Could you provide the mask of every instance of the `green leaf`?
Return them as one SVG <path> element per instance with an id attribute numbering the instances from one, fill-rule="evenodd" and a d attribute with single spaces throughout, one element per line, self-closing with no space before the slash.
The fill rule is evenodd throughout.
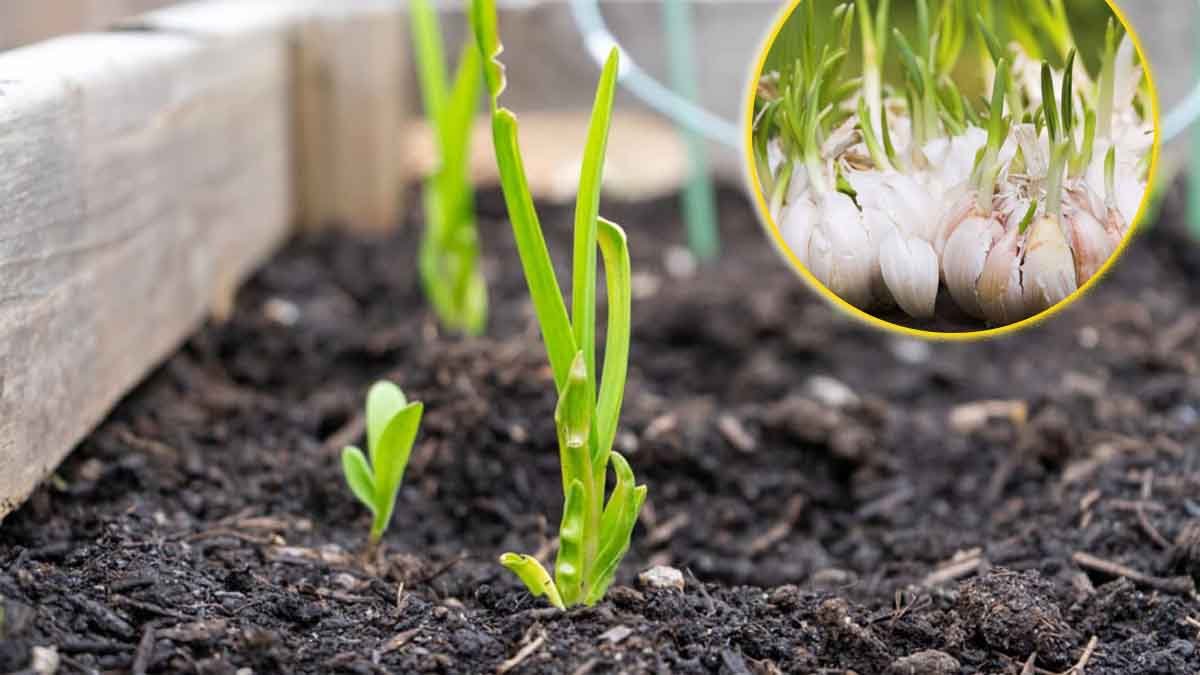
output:
<path id="1" fill-rule="evenodd" d="M 587 581 L 588 589 L 586 604 L 592 605 L 601 600 L 615 577 L 616 570 L 628 550 L 633 529 L 636 525 L 638 515 L 646 497 L 647 490 L 645 486 L 633 487 L 633 474 L 627 463 L 619 453 L 611 453 L 612 460 L 618 481 L 603 515 L 601 533 L 601 546 L 592 568 L 593 576 Z"/>
<path id="2" fill-rule="evenodd" d="M 1018 229 L 1018 233 L 1023 235 L 1025 233 L 1032 222 L 1036 214 L 1038 206 L 1038 200 L 1034 199 L 1031 203 L 1029 207 L 1019 223 Z"/>
<path id="3" fill-rule="evenodd" d="M 1007 53 L 1004 47 L 990 26 L 988 25 L 980 14 L 975 14 L 975 20 L 976 26 L 992 58 L 994 64 L 998 63 L 1001 59 L 1006 57 Z"/>
<path id="4" fill-rule="evenodd" d="M 500 563 L 518 576 L 534 597 L 540 597 L 545 595 L 552 605 L 561 610 L 565 610 L 565 606 L 552 578 L 534 557 L 522 554 L 506 553 L 500 557 Z"/>
<path id="5" fill-rule="evenodd" d="M 1056 141 L 1061 128 L 1059 122 L 1058 113 L 1056 105 L 1051 69 L 1048 62 L 1042 62 L 1041 79 L 1043 102 L 1049 137 L 1052 144 Z"/>
<path id="6" fill-rule="evenodd" d="M 575 209 L 572 296 L 572 322 L 576 347 L 582 350 L 585 360 L 590 397 L 594 397 L 595 369 L 596 284 L 597 266 L 597 222 L 602 186 L 602 179 L 619 64 L 619 51 L 614 47 L 610 52 L 600 78 L 591 115 L 583 158 Z"/>
<path id="7" fill-rule="evenodd" d="M 1060 110 L 1063 135 L 1069 140 L 1074 126 L 1074 113 L 1073 104 L 1074 100 L 1073 83 L 1073 74 L 1076 51 L 1072 49 L 1065 64 L 1062 85 Z"/>
<path id="8" fill-rule="evenodd" d="M 484 78 L 494 107 L 496 99 L 502 94 L 506 84 L 504 67 L 498 58 L 504 49 L 499 41 L 497 13 L 494 0 L 471 0 L 471 24 L 473 33 L 484 63 Z"/>
<path id="9" fill-rule="evenodd" d="M 373 513 L 376 509 L 375 500 L 375 491 L 372 473 L 365 456 L 358 447 L 348 446 L 342 452 L 342 464 L 344 477 L 353 494 Z"/>
<path id="10" fill-rule="evenodd" d="M 411 7 L 410 23 L 416 61 L 419 86 L 427 117 L 431 120 L 436 120 L 441 116 L 447 95 L 446 88 L 447 75 L 444 66 L 445 61 L 444 48 L 436 12 L 428 0 L 412 0 Z"/>
<path id="11" fill-rule="evenodd" d="M 571 362 L 578 350 L 573 335 L 563 298 L 540 225 L 528 185 L 518 142 L 516 117 L 509 111 L 500 109 L 493 112 L 494 142 L 503 191 L 519 254 L 543 337 L 558 390 L 564 388 Z"/>
<path id="12" fill-rule="evenodd" d="M 366 405 L 367 445 L 372 462 L 377 466 L 378 460 L 377 453 L 379 444 L 379 440 L 387 426 L 395 415 L 408 404 L 405 396 L 399 386 L 387 381 L 379 381 L 374 384 L 368 392 Z"/>
<path id="13" fill-rule="evenodd" d="M 394 415 L 380 437 L 378 450 L 372 458 L 374 468 L 377 526 L 385 529 L 390 521 L 397 493 L 403 477 L 419 427 L 423 411 L 423 403 L 415 402 L 406 406 Z"/>
<path id="14" fill-rule="evenodd" d="M 592 472 L 594 476 L 603 476 L 608 462 L 607 456 L 616 436 L 627 376 L 631 328 L 631 265 L 626 236 L 622 228 L 604 218 L 598 218 L 598 240 L 604 263 L 607 287 L 608 317 L 604 362 L 596 413 L 598 451 L 592 458 Z"/>
<path id="15" fill-rule="evenodd" d="M 890 162 L 875 133 L 865 97 L 859 97 L 857 111 L 859 122 L 858 127 L 868 149 L 870 156 L 875 164 L 875 169 L 886 170 L 891 168 Z"/>
<path id="16" fill-rule="evenodd" d="M 585 486 L 592 486 L 592 472 L 589 464 L 588 443 L 592 420 L 593 403 L 589 400 L 584 357 L 580 351 L 573 361 L 568 380 L 559 397 L 555 412 L 555 424 L 559 441 L 563 494 L 567 494 L 575 481 L 581 482 Z"/>
<path id="17" fill-rule="evenodd" d="M 893 33 L 896 40 L 898 49 L 901 55 L 901 61 L 908 82 L 918 98 L 924 96 L 924 86 L 925 80 L 922 67 L 919 62 L 916 54 L 913 50 L 906 37 L 898 29 L 894 29 Z"/>
<path id="18" fill-rule="evenodd" d="M 568 605 L 576 604 L 581 594 L 584 564 L 584 540 L 586 497 L 583 483 L 579 480 L 574 480 L 565 492 L 564 509 L 559 531 L 559 547 L 555 567 L 556 584 L 563 602 Z"/>

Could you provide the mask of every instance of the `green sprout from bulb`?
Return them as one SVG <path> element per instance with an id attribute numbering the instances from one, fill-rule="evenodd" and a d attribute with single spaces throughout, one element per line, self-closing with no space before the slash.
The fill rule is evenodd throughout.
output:
<path id="1" fill-rule="evenodd" d="M 412 0 L 411 23 L 418 75 L 426 116 L 432 127 L 438 163 L 425 185 L 423 192 L 426 226 L 419 249 L 418 264 L 423 289 L 440 321 L 448 328 L 471 335 L 481 335 L 486 327 L 488 308 L 486 282 L 480 266 L 480 248 L 475 216 L 475 206 L 469 171 L 472 125 L 482 88 L 480 56 L 469 39 L 463 47 L 453 81 L 447 79 L 443 42 L 436 12 L 428 0 Z"/>
<path id="2" fill-rule="evenodd" d="M 614 49 L 609 56 L 599 82 L 584 153 L 575 214 L 571 315 L 567 311 L 524 172 L 515 114 L 498 104 L 505 82 L 494 0 L 472 0 L 471 12 L 473 29 L 483 60 L 493 122 L 493 138 L 503 191 L 517 247 L 547 351 L 559 399 L 554 418 L 560 450 L 564 503 L 554 577 L 532 556 L 506 552 L 499 561 L 517 575 L 535 597 L 543 596 L 560 609 L 580 604 L 593 605 L 603 598 L 630 543 L 630 539 L 648 488 L 635 485 L 634 475 L 626 460 L 613 450 L 627 373 L 631 325 L 631 273 L 627 241 L 622 228 L 598 216 L 602 173 L 618 72 L 618 52 Z M 597 378 L 596 353 L 597 247 L 602 257 L 607 285 L 608 319 L 602 378 Z M 617 482 L 605 503 L 607 476 L 611 463 Z"/>

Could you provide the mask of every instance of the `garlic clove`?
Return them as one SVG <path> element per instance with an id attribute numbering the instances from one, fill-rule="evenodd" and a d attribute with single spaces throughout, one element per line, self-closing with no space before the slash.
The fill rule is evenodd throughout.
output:
<path id="1" fill-rule="evenodd" d="M 1000 224 L 991 218 L 971 217 L 962 222 L 948 239 L 942 257 L 942 271 L 947 287 L 955 301 L 964 312 L 976 317 L 985 318 L 978 294 L 978 285 L 986 260 L 994 244 L 1003 234 Z"/>
<path id="2" fill-rule="evenodd" d="M 1076 280 L 1078 284 L 1083 284 L 1098 272 L 1115 251 L 1120 239 L 1114 238 L 1101 222 L 1088 210 L 1067 204 L 1064 210 L 1064 217 L 1070 237 L 1070 244 L 1074 259 Z"/>
<path id="3" fill-rule="evenodd" d="M 1005 325 L 1015 322 L 1028 316 L 1026 309 L 1021 282 L 1021 237 L 1017 226 L 1019 222 L 1009 224 L 1004 234 L 993 246 L 987 257 L 985 264 L 977 285 L 977 289 L 980 305 L 985 319 L 992 325 Z"/>
<path id="4" fill-rule="evenodd" d="M 866 228 L 870 242 L 871 292 L 876 304 L 890 306 L 894 304 L 894 299 L 883 278 L 880 263 L 882 244 L 892 235 L 900 231 L 892 220 L 881 209 L 864 207 L 862 213 L 863 223 Z"/>
<path id="5" fill-rule="evenodd" d="M 863 309 L 870 308 L 872 299 L 871 289 L 872 257 L 878 253 L 872 251 L 871 242 L 861 214 L 850 198 L 837 192 L 824 195 L 820 214 L 810 240 L 809 253 L 809 268 L 813 275 L 832 292 L 850 304 Z"/>
<path id="6" fill-rule="evenodd" d="M 962 223 L 973 216 L 977 215 L 976 192 L 968 183 L 961 183 L 946 194 L 942 204 L 948 205 L 940 215 L 931 243 L 940 260 L 944 257 L 944 253 L 948 240 Z"/>
<path id="7" fill-rule="evenodd" d="M 1048 309 L 1070 296 L 1078 287 L 1073 256 L 1062 228 L 1057 218 L 1050 216 L 1043 216 L 1034 220 L 1027 234 L 1025 259 L 1022 265 L 1022 283 L 1026 308 L 1032 314 Z"/>
<path id="8" fill-rule="evenodd" d="M 803 265 L 808 266 L 809 246 L 817 215 L 816 207 L 811 201 L 805 198 L 796 201 L 784 206 L 777 221 L 781 235 L 786 245 L 790 250 Z"/>
<path id="9" fill-rule="evenodd" d="M 925 319 L 933 317 L 939 283 L 939 274 L 936 254 L 929 243 L 916 237 L 906 236 L 895 229 L 882 243 L 879 254 L 882 277 L 889 292 L 903 311 L 915 318 Z"/>

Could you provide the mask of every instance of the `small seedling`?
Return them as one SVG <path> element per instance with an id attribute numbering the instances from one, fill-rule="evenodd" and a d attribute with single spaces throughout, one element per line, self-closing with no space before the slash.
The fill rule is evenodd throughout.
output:
<path id="1" fill-rule="evenodd" d="M 423 413 L 423 403 L 409 402 L 399 387 L 390 382 L 380 381 L 369 389 L 366 405 L 367 444 L 370 461 L 358 447 L 349 446 L 342 451 L 342 462 L 345 478 L 352 492 L 372 513 L 374 517 L 369 539 L 369 549 L 373 549 L 378 545 L 390 522 L 396 499 Z"/>
<path id="2" fill-rule="evenodd" d="M 418 75 L 426 116 L 432 127 L 438 164 L 425 184 L 423 194 L 426 224 L 419 252 L 419 269 L 422 286 L 438 317 L 446 327 L 472 335 L 482 334 L 486 326 L 488 308 L 486 282 L 479 265 L 480 249 L 475 217 L 475 206 L 469 171 L 471 129 L 482 88 L 480 56 L 469 38 L 463 46 L 453 81 L 448 80 L 441 32 L 436 13 L 428 0 L 412 0 L 411 23 Z"/>
<path id="3" fill-rule="evenodd" d="M 634 472 L 620 455 L 612 451 L 626 380 L 630 340 L 631 270 L 625 231 L 598 215 L 602 173 L 618 69 L 618 51 L 610 53 L 599 83 L 584 152 L 575 215 L 571 315 L 568 315 L 525 176 L 514 113 L 499 106 L 498 99 L 505 86 L 504 66 L 496 59 L 501 51 L 494 0 L 472 0 L 472 24 L 484 64 L 484 75 L 490 94 L 495 149 L 504 195 L 518 250 L 546 347 L 559 399 L 554 418 L 560 450 L 564 504 L 554 578 L 533 556 L 505 553 L 500 562 L 518 576 L 535 597 L 544 595 L 556 608 L 595 603 L 603 598 L 627 549 L 647 488 L 635 485 Z M 602 256 L 607 286 L 607 327 L 602 378 L 598 383 L 596 364 L 597 245 Z M 605 504 L 607 473 L 611 462 L 617 482 Z"/>

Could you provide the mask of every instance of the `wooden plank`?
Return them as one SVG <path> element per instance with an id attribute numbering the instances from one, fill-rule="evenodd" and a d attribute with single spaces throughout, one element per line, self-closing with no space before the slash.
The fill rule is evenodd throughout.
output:
<path id="1" fill-rule="evenodd" d="M 67 37 L 0 55 L 0 335 L 0 516 L 14 508 L 141 377 L 192 332 L 215 299 L 223 298 L 285 236 L 293 215 L 290 165 L 289 55 L 287 42 L 253 33 L 212 44 L 185 35 L 128 32 Z"/>
<path id="2" fill-rule="evenodd" d="M 102 29 L 121 19 L 170 4 L 174 0 L 4 0 L 0 5 L 0 51 L 71 33 Z"/>
<path id="3" fill-rule="evenodd" d="M 336 223 L 367 231 L 395 230 L 400 217 L 404 164 L 395 149 L 400 145 L 408 71 L 406 27 L 400 2 L 356 3 L 370 6 L 358 9 L 352 1 L 336 8 L 326 5 L 299 29 L 296 51 L 298 84 L 296 89 L 298 178 L 301 226 L 312 229 Z"/>
<path id="4" fill-rule="evenodd" d="M 606 197 L 629 201 L 653 199 L 677 193 L 688 176 L 686 149 L 675 129 L 660 116 L 624 109 L 614 112 L 607 148 L 603 188 Z M 578 182 L 590 110 L 554 112 L 524 112 L 520 114 L 520 139 L 530 189 L 538 200 L 560 203 L 573 202 L 577 194 Z M 470 168 L 471 181 L 480 186 L 499 186 L 499 176 L 494 152 L 490 117 L 480 116 L 472 129 Z M 425 177 L 435 170 L 437 154 L 431 128 L 424 120 L 414 120 L 405 126 L 405 156 L 410 164 L 407 172 Z"/>
<path id="5" fill-rule="evenodd" d="M 137 21 L 148 27 L 182 31 L 211 38 L 256 27 L 267 26 L 286 30 L 292 47 L 295 168 L 299 225 L 310 230 L 335 225 L 358 231 L 377 232 L 392 230 L 399 226 L 406 165 L 394 150 L 401 142 L 409 75 L 405 13 L 401 0 L 343 0 L 334 4 L 323 0 L 218 0 L 177 6 L 149 14 Z"/>

